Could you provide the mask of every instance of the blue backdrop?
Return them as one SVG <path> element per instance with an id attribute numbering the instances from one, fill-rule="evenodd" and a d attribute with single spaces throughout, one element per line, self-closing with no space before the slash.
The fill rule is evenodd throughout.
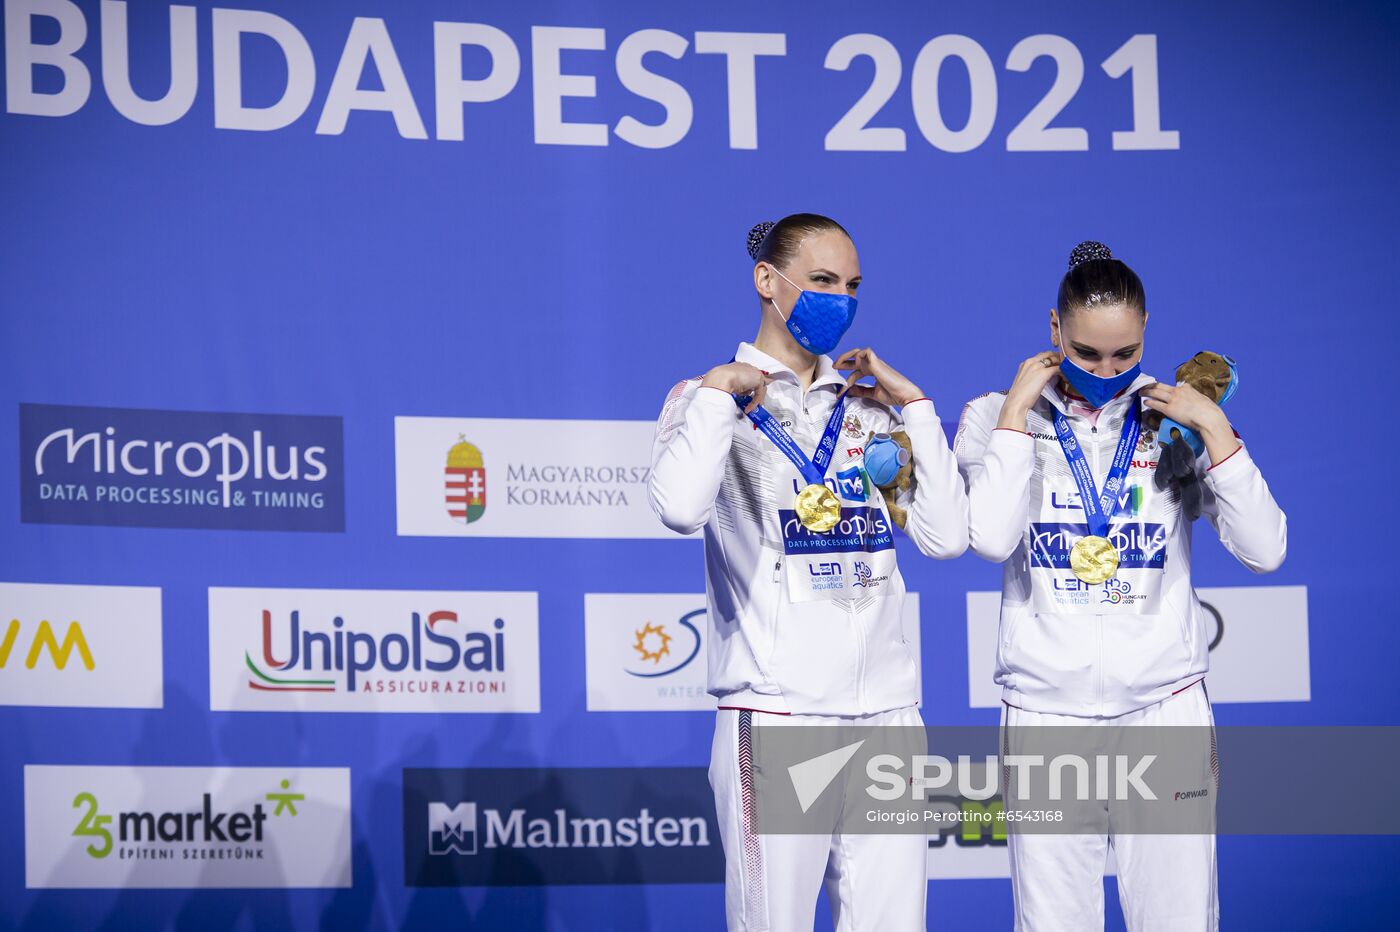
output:
<path id="1" fill-rule="evenodd" d="M 697 592 L 703 587 L 700 543 L 647 540 L 449 539 L 396 536 L 394 416 L 654 419 L 671 384 L 727 360 L 758 325 L 743 237 L 753 223 L 804 209 L 836 216 L 855 236 L 866 281 L 850 345 L 870 344 L 927 390 L 949 423 L 967 399 L 1007 385 L 1018 361 L 1045 345 L 1047 314 L 1070 247 L 1085 237 L 1106 241 L 1142 275 L 1151 303 L 1146 368 L 1159 376 L 1203 346 L 1235 354 L 1245 381 L 1229 412 L 1290 518 L 1289 560 L 1269 584 L 1307 585 L 1311 620 L 1311 702 L 1220 706 L 1221 724 L 1396 724 L 1400 706 L 1388 667 L 1400 646 L 1387 584 L 1394 502 L 1374 470 L 1398 450 L 1383 421 L 1397 336 L 1395 236 L 1400 14 L 1393 4 L 1021 3 L 968 4 L 718 3 L 662 8 L 648 4 L 253 1 L 296 26 L 315 58 L 314 94 L 288 126 L 260 131 L 216 126 L 211 5 L 197 0 L 197 89 L 188 111 L 164 125 L 140 125 L 117 110 L 104 87 L 99 4 L 6 3 L 8 107 L 0 122 L 0 489 L 0 579 L 10 582 L 153 586 L 163 589 L 164 709 L 9 708 L 1 711 L 0 926 L 361 927 L 462 919 L 525 928 L 715 928 L 723 919 L 718 885 L 408 888 L 403 883 L 401 778 L 404 767 L 671 767 L 706 763 L 713 717 L 703 712 L 586 712 L 583 592 Z M 509 715 L 281 714 L 209 711 L 207 611 L 209 586 L 539 591 L 541 711 Z M 354 884 L 346 890 L 56 892 L 25 889 L 23 764 L 285 765 L 351 768 Z M 21 523 L 21 403 L 343 417 L 344 531 L 300 532 Z M 1221 907 L 1231 928 L 1383 927 L 1400 910 L 1395 839 L 1221 838 Z M 925 718 L 931 723 L 992 723 L 995 710 L 968 708 L 964 593 L 997 588 L 1000 569 L 970 557 L 935 565 L 901 541 L 901 569 L 921 599 Z M 404 138 L 389 112 L 351 111 L 342 134 L 316 132 L 354 16 L 382 18 L 429 138 Z M 463 104 L 464 140 L 445 139 L 435 110 L 433 22 L 489 23 L 519 51 L 520 78 L 501 99 Z M 91 75 L 91 91 L 64 115 L 34 113 L 27 101 L 64 92 L 62 71 L 36 65 L 31 97 L 15 94 L 16 29 L 27 7 L 76 9 L 88 33 L 76 56 Z M 622 40 L 642 29 L 666 29 L 690 44 L 678 59 L 653 52 L 645 66 L 682 86 L 694 105 L 689 130 L 665 148 L 638 147 L 609 129 L 625 116 L 660 125 L 669 111 L 623 86 L 615 61 Z M 1008 69 L 1011 48 L 1035 34 L 1061 35 L 1082 58 L 1083 80 L 1051 125 L 1085 129 L 1084 151 L 1008 151 L 1008 138 L 1056 80 L 1051 58 Z M 901 66 L 870 127 L 903 130 L 903 151 L 828 151 L 824 140 L 877 76 L 873 58 L 827 69 L 827 50 L 851 33 L 882 37 Z M 548 143 L 549 90 L 532 57 L 531 27 L 605 29 L 605 49 L 564 51 L 563 71 L 596 76 L 596 95 L 564 98 L 563 121 L 600 125 L 605 146 Z M 1138 34 L 1155 36 L 1161 130 L 1179 133 L 1179 149 L 1114 149 L 1111 134 L 1134 128 L 1133 81 L 1149 68 L 1140 46 L 1133 74 L 1111 79 L 1100 64 Z M 730 130 L 735 81 L 721 54 L 696 54 L 696 32 L 782 33 L 786 53 L 756 58 L 754 145 Z M 1008 928 L 1012 904 L 1006 880 L 933 881 L 930 927 Z M 132 87 L 157 99 L 170 84 L 169 6 L 141 1 L 128 9 Z M 244 39 L 244 103 L 264 107 L 280 98 L 290 70 L 270 39 Z M 936 93 L 915 63 L 926 42 L 959 34 L 984 49 L 995 100 L 955 57 L 943 64 Z M 1198 586 L 1249 585 L 1250 577 L 1203 531 L 1193 565 Z M 59 20 L 35 17 L 33 43 L 59 41 Z M 492 62 L 469 47 L 463 75 L 482 78 Z"/>

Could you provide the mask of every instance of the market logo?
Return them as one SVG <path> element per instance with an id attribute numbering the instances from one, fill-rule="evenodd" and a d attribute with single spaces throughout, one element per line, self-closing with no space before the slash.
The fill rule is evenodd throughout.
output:
<path id="1" fill-rule="evenodd" d="M 137 767 L 97 766 L 25 766 L 24 771 L 24 835 L 27 888 L 186 888 L 347 887 L 351 886 L 349 770 L 345 768 Z"/>
<path id="2" fill-rule="evenodd" d="M 658 521 L 649 504 L 647 492 L 655 423 L 644 421 L 407 417 L 394 418 L 397 532 L 402 536 L 469 536 L 545 538 L 680 538 Z M 490 452 L 489 482 L 484 452 Z"/>
<path id="3" fill-rule="evenodd" d="M 70 622 L 60 643 L 48 620 L 40 620 L 24 658 L 25 669 L 34 670 L 39 661 L 42 652 L 46 650 L 54 668 L 60 671 L 66 669 L 71 655 L 76 651 L 83 667 L 89 671 L 94 670 L 95 665 L 92 653 L 81 627 L 77 621 Z M 0 640 L 0 670 L 5 669 L 22 628 L 20 619 L 12 619 Z"/>
<path id="4" fill-rule="evenodd" d="M 535 593 L 422 593 L 386 591 L 210 589 L 211 667 L 212 708 L 350 711 L 536 711 L 538 707 L 537 612 Z M 227 674 L 231 651 L 241 672 L 241 685 Z M 260 599 L 250 614 L 248 602 Z"/>
<path id="5" fill-rule="evenodd" d="M 193 812 L 169 811 L 158 813 L 150 811 L 126 811 L 114 816 L 100 814 L 98 800 L 93 793 L 85 791 L 74 796 L 73 807 L 84 813 L 71 835 L 89 840 L 84 850 L 91 858 L 103 859 L 111 854 L 115 843 L 120 843 L 119 858 L 169 858 L 166 848 L 174 844 L 239 845 L 252 843 L 252 847 L 229 849 L 235 859 L 263 859 L 264 824 L 269 816 L 261 803 L 255 803 L 250 811 L 227 812 L 214 810 L 210 792 L 203 793 L 202 808 Z M 265 794 L 265 800 L 277 803 L 273 816 L 297 816 L 296 803 L 305 799 L 305 794 L 290 792 L 290 779 L 280 781 L 281 792 Z"/>
<path id="6" fill-rule="evenodd" d="M 148 587 L 61 585 L 0 582 L 0 706 L 119 708 L 160 708 L 163 704 L 163 672 L 160 589 Z"/>
<path id="7" fill-rule="evenodd" d="M 460 523 L 469 524 L 479 519 L 486 510 L 486 471 L 481 451 L 462 436 L 460 441 L 449 450 L 444 474 L 447 510 L 452 519 Z"/>
<path id="8" fill-rule="evenodd" d="M 699 653 L 703 641 L 694 620 L 704 615 L 706 609 L 697 609 L 682 616 L 673 623 L 653 624 L 649 621 L 640 628 L 633 631 L 632 649 L 636 662 L 625 671 L 633 677 L 652 678 L 669 676 L 689 665 Z"/>
<path id="9" fill-rule="evenodd" d="M 340 417 L 220 413 L 20 404 L 21 518 L 27 523 L 339 532 L 344 530 L 343 433 Z"/>
<path id="10" fill-rule="evenodd" d="M 723 879 L 723 859 L 708 776 L 704 767 L 671 768 L 408 769 L 403 772 L 405 883 L 410 886 L 604 884 L 639 883 L 714 883 Z"/>

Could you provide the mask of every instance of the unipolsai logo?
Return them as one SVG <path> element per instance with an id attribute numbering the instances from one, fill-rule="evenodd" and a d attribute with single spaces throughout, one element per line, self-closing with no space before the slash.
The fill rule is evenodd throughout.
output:
<path id="1" fill-rule="evenodd" d="M 210 695 L 213 710 L 263 711 L 533 712 L 538 710 L 538 594 L 531 592 L 455 592 L 445 591 L 215 588 L 209 589 Z"/>
<path id="2" fill-rule="evenodd" d="M 478 448 L 466 440 L 465 435 L 459 435 L 459 442 L 450 448 L 444 472 L 446 507 L 453 520 L 468 525 L 482 517 L 486 508 L 486 469 L 482 454 Z"/>
<path id="3" fill-rule="evenodd" d="M 489 632 L 457 627 L 461 619 L 454 611 L 411 612 L 404 631 L 382 633 L 357 630 L 338 614 L 327 624 L 308 621 L 304 627 L 300 611 L 292 610 L 279 638 L 271 610 L 262 610 L 262 662 L 280 677 L 263 671 L 246 650 L 243 658 L 250 672 L 248 684 L 251 689 L 269 691 L 372 693 L 411 691 L 414 682 L 390 675 L 406 673 L 485 674 L 506 672 L 505 621 L 496 617 Z M 483 692 L 504 685 L 500 682 L 478 681 L 470 685 L 464 680 L 457 683 L 457 691 Z M 428 692 L 452 692 L 452 683 L 432 679 Z"/>
<path id="4" fill-rule="evenodd" d="M 706 610 L 702 608 L 681 616 L 673 622 L 654 624 L 648 620 L 640 629 L 634 629 L 631 647 L 632 659 L 625 669 L 629 675 L 642 678 L 656 678 L 668 676 L 688 666 L 698 654 L 702 643 L 701 636 L 694 620 L 704 615 Z"/>

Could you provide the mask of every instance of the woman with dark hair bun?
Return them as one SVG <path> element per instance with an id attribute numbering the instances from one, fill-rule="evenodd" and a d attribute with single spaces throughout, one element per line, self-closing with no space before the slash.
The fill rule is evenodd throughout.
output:
<path id="1" fill-rule="evenodd" d="M 1003 687 L 1003 754 L 1046 739 L 1037 726 L 1179 726 L 1173 766 L 1185 767 L 1193 783 L 1166 788 L 1181 791 L 1171 815 L 1179 833 L 1114 831 L 1142 812 L 1114 801 L 1089 804 L 1090 825 L 1064 826 L 1057 835 L 1010 830 L 1009 845 L 1017 930 L 1085 930 L 1103 927 L 1103 878 L 1108 847 L 1115 849 L 1121 903 L 1128 929 L 1212 930 L 1218 928 L 1214 820 L 1217 776 L 1212 712 L 1205 687 L 1210 635 L 1191 581 L 1191 508 L 1184 511 L 1181 485 L 1159 489 L 1153 480 L 1163 445 L 1142 423 L 1144 410 L 1156 411 L 1196 432 L 1204 441 L 1189 491 L 1229 552 L 1255 573 L 1273 571 L 1286 556 L 1286 521 L 1262 476 L 1219 406 L 1188 384 L 1165 385 L 1139 372 L 1148 317 L 1144 288 L 1138 276 L 1099 242 L 1083 242 L 1074 249 L 1050 316 L 1050 349 L 1023 361 L 1009 391 L 986 394 L 965 406 L 954 447 L 968 487 L 970 545 L 979 556 L 1004 564 L 995 681 Z M 1090 732 L 1102 751 L 1128 732 Z M 1018 806 L 1009 768 L 1002 792 L 1008 811 Z"/>
<path id="2" fill-rule="evenodd" d="M 904 584 L 896 563 L 891 512 L 871 480 L 877 444 L 885 466 L 905 464 L 908 453 L 880 435 L 902 429 L 912 450 L 913 487 L 897 503 L 907 515 L 903 529 L 923 553 L 940 558 L 958 557 L 967 547 L 966 494 L 933 404 L 916 385 L 868 348 L 849 350 L 833 363 L 830 356 L 854 318 L 861 269 L 851 237 L 834 220 L 814 214 L 799 214 L 753 228 L 747 242 L 760 309 L 759 333 L 752 343 L 739 343 L 734 360 L 674 386 L 659 418 L 650 483 L 651 503 L 665 525 L 684 534 L 704 529 L 710 692 L 720 700 L 709 771 L 726 859 L 726 912 L 730 929 L 812 930 L 817 896 L 825 882 L 838 928 L 922 930 L 927 887 L 925 834 L 759 834 L 754 830 L 753 731 L 796 725 L 904 726 L 922 739 L 917 669 L 903 630 Z"/>

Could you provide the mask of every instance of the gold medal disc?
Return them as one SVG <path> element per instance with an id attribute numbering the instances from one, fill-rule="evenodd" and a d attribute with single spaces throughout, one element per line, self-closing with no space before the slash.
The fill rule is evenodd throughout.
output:
<path id="1" fill-rule="evenodd" d="M 1070 567 L 1074 575 L 1082 581 L 1091 585 L 1102 583 L 1115 575 L 1119 565 L 1119 555 L 1117 550 L 1109 540 L 1104 537 L 1091 535 L 1081 538 L 1073 545 L 1070 555 Z"/>
<path id="2" fill-rule="evenodd" d="M 841 515 L 840 501 L 827 486 L 820 484 L 811 484 L 802 489 L 797 496 L 795 506 L 797 516 L 802 525 L 812 532 L 823 533 L 830 530 L 839 522 Z"/>

